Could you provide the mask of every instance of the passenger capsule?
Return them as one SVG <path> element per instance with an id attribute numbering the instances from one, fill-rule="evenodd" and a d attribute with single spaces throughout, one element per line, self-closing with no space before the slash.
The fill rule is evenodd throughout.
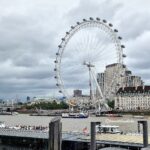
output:
<path id="1" fill-rule="evenodd" d="M 88 20 L 84 19 L 82 20 L 85 22 Z"/>
<path id="2" fill-rule="evenodd" d="M 122 40 L 122 37 L 119 36 L 118 39 L 121 40 Z"/>
<path id="3" fill-rule="evenodd" d="M 56 53 L 57 57 L 59 54 L 60 53 Z"/>
<path id="4" fill-rule="evenodd" d="M 61 89 L 60 91 L 59 89 L 59 93 L 62 93 Z"/>
<path id="5" fill-rule="evenodd" d="M 91 21 L 94 20 L 92 17 L 89 18 Z"/>
<path id="6" fill-rule="evenodd" d="M 62 38 L 62 41 L 65 41 L 65 38 Z"/>
<path id="7" fill-rule="evenodd" d="M 71 26 L 71 29 L 74 29 L 74 26 Z"/>
<path id="8" fill-rule="evenodd" d="M 121 45 L 121 48 L 125 48 L 125 46 L 123 45 Z"/>
<path id="9" fill-rule="evenodd" d="M 80 25 L 80 22 L 77 22 L 77 25 Z"/>
<path id="10" fill-rule="evenodd" d="M 62 48 L 62 46 L 60 45 L 57 46 L 60 48 Z"/>
<path id="11" fill-rule="evenodd" d="M 99 21 L 100 21 L 100 18 L 97 17 L 96 20 Z"/>
<path id="12" fill-rule="evenodd" d="M 127 57 L 124 53 L 122 56 L 123 57 L 125 57 L 123 58 Z"/>
<path id="13" fill-rule="evenodd" d="M 65 33 L 68 35 L 71 33 L 67 32 Z"/>
<path id="14" fill-rule="evenodd" d="M 57 86 L 59 86 L 58 82 L 56 85 Z"/>
<path id="15" fill-rule="evenodd" d="M 57 71 L 56 67 L 55 69 L 54 67 L 54 71 Z"/>
<path id="16" fill-rule="evenodd" d="M 110 27 L 114 27 L 113 26 L 110 22 L 109 25 Z"/>
<path id="17" fill-rule="evenodd" d="M 118 30 L 116 29 L 114 29 L 114 32 L 118 32 Z"/>
<path id="18" fill-rule="evenodd" d="M 106 23 L 108 22 L 104 19 L 103 22 Z"/>
<path id="19" fill-rule="evenodd" d="M 56 79 L 59 77 L 55 76 L 53 77 Z"/>
<path id="20" fill-rule="evenodd" d="M 55 59 L 54 63 L 58 63 L 57 59 L 56 61 Z"/>

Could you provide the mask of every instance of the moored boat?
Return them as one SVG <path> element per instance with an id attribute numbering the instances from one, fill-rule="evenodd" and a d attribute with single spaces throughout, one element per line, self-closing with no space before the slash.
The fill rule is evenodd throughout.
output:
<path id="1" fill-rule="evenodd" d="M 104 133 L 115 134 L 119 134 L 123 133 L 119 130 L 119 126 L 113 125 L 97 125 L 96 128 L 96 132 L 99 133 Z"/>
<path id="2" fill-rule="evenodd" d="M 0 111 L 0 115 L 12 115 L 12 112 L 2 111 Z"/>
<path id="3" fill-rule="evenodd" d="M 119 114 L 96 114 L 96 117 L 123 117 L 123 115 Z"/>
<path id="4" fill-rule="evenodd" d="M 88 114 L 83 112 L 79 113 L 62 113 L 62 118 L 88 118 Z"/>
<path id="5" fill-rule="evenodd" d="M 144 119 L 144 116 L 140 115 L 138 115 L 140 116 L 136 115 L 134 116 L 133 117 L 133 118 L 140 119 Z"/>

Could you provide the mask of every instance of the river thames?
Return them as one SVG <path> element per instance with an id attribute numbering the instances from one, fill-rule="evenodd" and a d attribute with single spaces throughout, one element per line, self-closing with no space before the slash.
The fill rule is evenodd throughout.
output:
<path id="1" fill-rule="evenodd" d="M 87 127 L 89 133 L 90 129 L 90 122 L 94 121 L 98 122 L 98 121 L 105 125 L 117 125 L 119 126 L 121 131 L 126 132 L 137 132 L 137 121 L 139 120 L 143 120 L 143 119 L 139 119 L 135 118 L 134 119 L 132 115 L 125 115 L 122 117 L 91 117 L 83 119 L 64 118 L 61 119 L 62 123 L 62 130 L 70 132 L 70 131 L 75 132 L 82 132 L 83 130 L 83 128 Z M 31 116 L 27 114 L 19 114 L 17 115 L 1 115 L 0 117 L 0 121 L 4 121 L 7 126 L 25 125 L 38 126 L 48 126 L 48 125 L 50 121 L 53 117 L 47 116 Z M 148 121 L 149 126 L 148 129 L 150 134 L 150 117 L 144 117 L 144 120 L 146 120 Z"/>

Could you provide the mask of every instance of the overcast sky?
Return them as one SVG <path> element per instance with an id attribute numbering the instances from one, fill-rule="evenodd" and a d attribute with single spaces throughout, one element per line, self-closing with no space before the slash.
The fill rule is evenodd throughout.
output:
<path id="1" fill-rule="evenodd" d="M 77 21 L 81 21 L 83 18 L 96 17 L 108 20 L 110 22 L 119 30 L 119 34 L 123 37 L 123 42 L 126 46 L 125 50 L 124 50 L 127 55 L 125 62 L 128 68 L 132 70 L 133 74 L 141 76 L 145 83 L 149 85 L 150 83 L 150 0 L 0 0 L 0 98 L 17 98 L 26 99 L 27 96 L 33 97 L 34 96 L 57 96 L 57 90 L 55 86 L 54 73 L 54 61 L 58 46 L 61 41 L 61 39 L 70 28 L 70 26 L 75 24 Z"/>

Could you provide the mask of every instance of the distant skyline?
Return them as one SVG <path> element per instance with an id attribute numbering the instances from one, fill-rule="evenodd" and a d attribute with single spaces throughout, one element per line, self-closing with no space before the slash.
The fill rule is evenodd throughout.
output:
<path id="1" fill-rule="evenodd" d="M 0 98 L 16 99 L 16 94 L 19 99 L 24 99 L 28 96 L 32 97 L 37 96 L 58 96 L 58 90 L 55 84 L 56 82 L 54 78 L 54 66 L 55 54 L 62 37 L 66 34 L 64 33 L 69 30 L 70 26 L 83 19 L 91 17 L 95 18 L 97 17 L 108 20 L 110 22 L 119 30 L 119 33 L 123 38 L 122 42 L 126 47 L 124 51 L 127 56 L 124 63 L 127 65 L 128 69 L 132 71 L 134 75 L 141 76 L 146 85 L 150 85 L 150 48 L 149 44 L 150 40 L 150 8 L 149 10 L 150 1 L 146 0 L 121 0 L 123 1 L 117 0 L 78 0 L 74 1 L 66 0 L 23 0 L 1 0 L 0 3 L 0 71 L 1 69 L 0 78 Z"/>

